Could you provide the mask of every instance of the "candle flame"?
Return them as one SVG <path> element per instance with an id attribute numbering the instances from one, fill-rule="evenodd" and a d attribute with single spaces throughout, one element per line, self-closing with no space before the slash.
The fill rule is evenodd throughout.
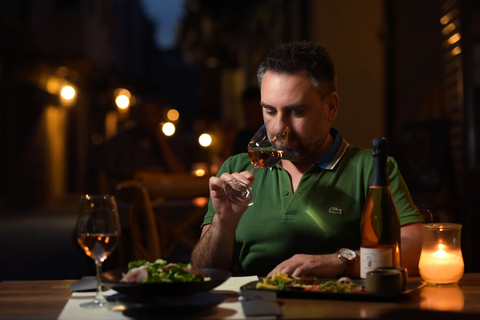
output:
<path id="1" fill-rule="evenodd" d="M 436 258 L 445 259 L 449 257 L 449 254 L 444 250 L 445 246 L 441 244 L 439 244 L 439 250 L 434 253 L 434 255 Z"/>

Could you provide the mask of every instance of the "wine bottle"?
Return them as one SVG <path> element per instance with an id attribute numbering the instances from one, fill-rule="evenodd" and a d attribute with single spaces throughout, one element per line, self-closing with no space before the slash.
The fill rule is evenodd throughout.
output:
<path id="1" fill-rule="evenodd" d="M 369 192 L 363 212 L 362 225 L 362 234 L 360 252 L 360 274 L 361 278 L 366 278 L 366 273 L 378 267 L 391 266 L 400 266 L 400 225 L 398 213 L 391 191 L 387 175 L 387 143 L 385 138 L 377 138 L 372 140 L 373 150 L 373 162 L 371 182 Z"/>

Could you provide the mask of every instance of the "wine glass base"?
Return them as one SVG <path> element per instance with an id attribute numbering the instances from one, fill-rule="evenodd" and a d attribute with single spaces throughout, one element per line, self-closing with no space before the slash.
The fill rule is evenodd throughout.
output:
<path id="1" fill-rule="evenodd" d="M 106 300 L 94 300 L 92 301 L 80 304 L 80 307 L 84 308 L 93 309 L 97 309 L 105 307 L 108 303 Z"/>
<path id="2" fill-rule="evenodd" d="M 233 201 L 237 203 L 244 204 L 248 204 L 249 207 L 254 204 L 255 198 L 255 194 L 252 188 L 242 182 L 235 180 L 231 180 L 226 182 L 224 189 L 229 198 Z"/>

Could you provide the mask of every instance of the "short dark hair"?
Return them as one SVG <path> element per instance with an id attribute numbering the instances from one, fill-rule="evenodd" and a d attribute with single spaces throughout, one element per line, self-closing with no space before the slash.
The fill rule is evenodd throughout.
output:
<path id="1" fill-rule="evenodd" d="M 317 43 L 310 41 L 308 42 L 304 41 L 302 42 L 293 42 L 283 44 L 269 53 L 265 59 L 260 65 L 257 70 L 257 78 L 260 86 L 266 72 L 270 70 L 275 73 L 284 74 L 293 74 L 304 71 L 311 77 L 312 84 L 315 88 L 319 88 L 321 95 L 325 96 L 327 94 L 336 91 L 336 77 L 334 63 L 325 47 Z"/>

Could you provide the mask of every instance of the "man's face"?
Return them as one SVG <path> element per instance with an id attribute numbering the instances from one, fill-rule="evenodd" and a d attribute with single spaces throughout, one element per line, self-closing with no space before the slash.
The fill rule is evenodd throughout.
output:
<path id="1" fill-rule="evenodd" d="M 313 87 L 307 73 L 303 72 L 291 75 L 274 73 L 268 70 L 263 77 L 261 88 L 261 104 L 263 108 L 264 121 L 274 120 L 279 128 L 286 125 L 290 128 L 291 132 L 288 143 L 287 151 L 284 159 L 294 162 L 314 161 L 328 149 L 327 141 L 332 121 L 336 118 L 338 103 L 338 96 L 334 93 L 328 94 L 323 100 L 320 96 L 318 89 Z"/>

